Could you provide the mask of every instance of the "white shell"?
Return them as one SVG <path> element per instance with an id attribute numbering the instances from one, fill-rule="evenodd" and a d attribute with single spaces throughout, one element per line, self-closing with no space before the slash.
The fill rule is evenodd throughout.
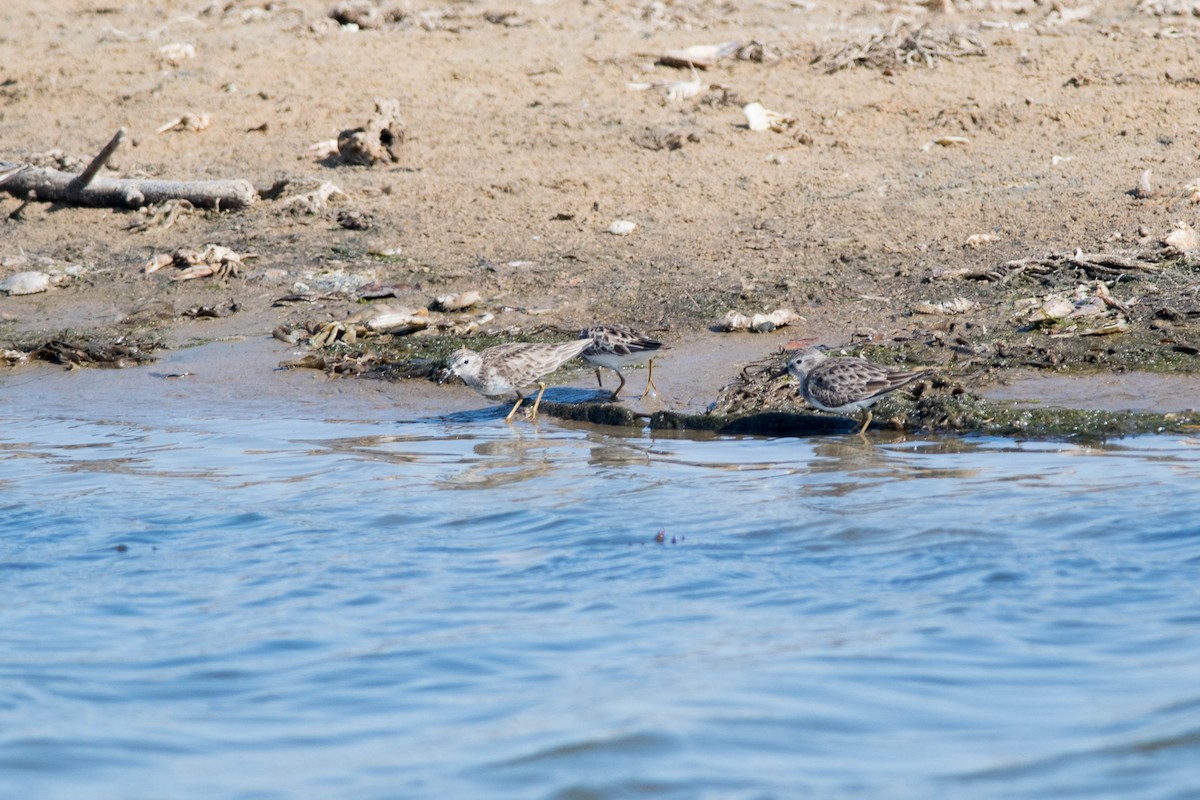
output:
<path id="1" fill-rule="evenodd" d="M 0 290 L 10 295 L 27 295 L 47 291 L 50 285 L 50 277 L 47 273 L 34 271 L 27 271 L 13 274 L 0 283 Z"/>
<path id="2" fill-rule="evenodd" d="M 435 299 L 435 309 L 451 312 L 461 311 L 469 308 L 479 303 L 482 299 L 481 293 L 475 290 L 471 290 L 466 292 L 441 296 Z"/>
<path id="3" fill-rule="evenodd" d="M 806 319 L 790 309 L 781 308 L 769 314 L 756 313 L 752 317 L 733 310 L 728 311 L 718 323 L 718 329 L 727 332 L 746 330 L 757 333 L 769 332 Z"/>
<path id="4" fill-rule="evenodd" d="M 1178 222 L 1174 227 L 1163 239 L 1163 244 L 1173 248 L 1181 253 L 1188 253 L 1200 248 L 1200 238 L 1194 228 L 1184 222 Z"/>
<path id="5" fill-rule="evenodd" d="M 774 111 L 766 108 L 759 102 L 752 102 L 743 107 L 743 112 L 747 120 L 748 128 L 752 131 L 762 132 L 766 131 L 783 132 L 796 125 L 796 118 L 789 114 Z"/>
<path id="6" fill-rule="evenodd" d="M 631 221 L 618 219 L 613 221 L 608 228 L 608 232 L 613 235 L 622 236 L 626 236 L 632 233 L 637 227 L 636 223 Z"/>

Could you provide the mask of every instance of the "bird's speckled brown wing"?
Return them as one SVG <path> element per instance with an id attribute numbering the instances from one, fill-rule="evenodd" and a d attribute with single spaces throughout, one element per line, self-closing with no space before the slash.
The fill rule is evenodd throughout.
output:
<path id="1" fill-rule="evenodd" d="M 883 395 L 927 374 L 923 371 L 904 371 L 892 370 L 858 358 L 832 358 L 821 363 L 808 374 L 806 388 L 809 399 L 829 411 L 860 404 L 869 404 Z"/>
<path id="2" fill-rule="evenodd" d="M 663 349 L 662 343 L 623 325 L 600 325 L 584 329 L 583 335 L 592 339 L 594 343 L 586 349 L 584 355 L 594 355 L 611 354 L 619 356 L 625 356 Z"/>
<path id="3" fill-rule="evenodd" d="M 512 343 L 496 346 L 485 351 L 484 371 L 488 374 L 482 376 L 490 386 L 507 385 L 509 392 L 528 387 L 536 383 L 538 379 L 555 370 L 571 359 L 579 355 L 591 344 L 591 340 L 574 340 L 569 342 L 551 344 L 529 343 Z"/>

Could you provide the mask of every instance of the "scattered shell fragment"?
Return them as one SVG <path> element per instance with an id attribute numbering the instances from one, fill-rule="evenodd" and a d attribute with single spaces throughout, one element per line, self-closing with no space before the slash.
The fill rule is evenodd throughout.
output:
<path id="1" fill-rule="evenodd" d="M 728 311 L 718 323 L 717 328 L 722 331 L 729 332 L 745 330 L 758 333 L 773 331 L 777 328 L 784 327 L 798 321 L 804 321 L 803 317 L 791 309 L 780 308 L 770 314 L 763 314 L 759 313 L 749 316 L 733 310 Z"/>
<path id="2" fill-rule="evenodd" d="M 22 271 L 14 274 L 0 282 L 0 290 L 10 295 L 28 295 L 47 291 L 52 282 L 49 273 L 37 271 Z"/>
<path id="3" fill-rule="evenodd" d="M 474 290 L 460 293 L 441 296 L 435 299 L 431 306 L 431 310 L 438 311 L 455 312 L 465 310 L 479 303 L 482 299 L 481 292 Z"/>
<path id="4" fill-rule="evenodd" d="M 966 137 L 953 135 L 946 135 L 937 137 L 929 144 L 925 145 L 922 149 L 926 151 L 930 150 L 932 145 L 936 145 L 942 147 L 965 146 L 970 144 L 970 139 Z"/>
<path id="5" fill-rule="evenodd" d="M 1186 185 L 1183 191 L 1189 202 L 1193 204 L 1200 204 L 1200 180 L 1195 180 Z"/>
<path id="6" fill-rule="evenodd" d="M 700 94 L 708 86 L 701 81 L 697 72 L 693 65 L 692 68 L 693 80 L 676 82 L 670 84 L 666 87 L 666 91 L 668 99 L 675 102 L 694 97 Z"/>
<path id="7" fill-rule="evenodd" d="M 1148 199 L 1155 195 L 1155 190 L 1151 181 L 1152 170 L 1148 169 L 1141 173 L 1136 186 L 1132 192 L 1133 196 L 1139 199 Z"/>
<path id="8" fill-rule="evenodd" d="M 175 67 L 180 66 L 183 62 L 195 58 L 195 49 L 193 45 L 189 43 L 175 42 L 164 45 L 158 49 L 158 55 L 160 60 L 166 65 Z"/>
<path id="9" fill-rule="evenodd" d="M 982 234 L 974 234 L 969 236 L 964 242 L 964 246 L 971 249 L 978 249 L 986 245 L 999 240 L 999 235 L 988 233 Z"/>
<path id="10" fill-rule="evenodd" d="M 13 366 L 17 364 L 25 362 L 28 358 L 28 354 L 17 350 L 0 350 L 0 361 L 2 361 L 8 366 Z"/>
<path id="11" fill-rule="evenodd" d="M 607 230 L 608 233 L 618 236 L 626 236 L 630 234 L 635 230 L 637 226 L 635 222 L 621 219 L 617 219 L 612 222 Z"/>
<path id="12" fill-rule="evenodd" d="M 1187 254 L 1200 248 L 1200 236 L 1194 228 L 1185 222 L 1181 221 L 1176 223 L 1171 231 L 1162 239 L 1162 243 L 1183 254 Z"/>
<path id="13" fill-rule="evenodd" d="M 298 216 L 307 215 L 317 215 L 327 210 L 330 201 L 334 199 L 344 199 L 348 196 L 336 185 L 329 181 L 325 181 L 312 191 L 292 196 L 281 201 L 280 209 L 286 213 Z"/>
<path id="14" fill-rule="evenodd" d="M 763 131 L 784 132 L 790 128 L 794 127 L 797 121 L 795 117 L 789 114 L 774 111 L 764 108 L 760 102 L 753 102 L 744 106 L 743 111 L 747 119 L 749 129 L 753 131 Z"/>
<path id="15" fill-rule="evenodd" d="M 310 145 L 305 151 L 305 156 L 315 159 L 323 159 L 339 154 L 338 139 L 328 139 Z"/>
<path id="16" fill-rule="evenodd" d="M 211 116 L 206 113 L 187 113 L 160 126 L 155 132 L 159 134 L 175 130 L 182 131 L 203 131 L 211 126 Z"/>
<path id="17" fill-rule="evenodd" d="M 937 302 L 923 301 L 914 305 L 913 310 L 916 313 L 930 315 L 955 315 L 967 313 L 978 308 L 978 303 L 966 298 L 959 297 L 949 300 Z"/>
<path id="18" fill-rule="evenodd" d="M 713 66 L 721 60 L 736 52 L 740 46 L 739 41 L 728 41 L 723 43 L 708 45 L 695 45 L 686 48 L 669 50 L 659 54 L 648 54 L 655 55 L 658 62 L 664 65 L 683 68 L 691 66 L 703 69 Z"/>
<path id="19" fill-rule="evenodd" d="M 1045 23 L 1051 26 L 1062 26 L 1087 19 L 1095 13 L 1095 8 L 1090 6 L 1082 6 L 1074 8 L 1068 8 L 1059 3 L 1055 3 L 1052 10 L 1045 19 Z"/>

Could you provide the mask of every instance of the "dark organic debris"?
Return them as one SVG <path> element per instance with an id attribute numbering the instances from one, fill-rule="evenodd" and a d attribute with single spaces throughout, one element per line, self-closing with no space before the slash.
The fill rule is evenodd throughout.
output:
<path id="1" fill-rule="evenodd" d="M 355 209 L 342 209 L 337 212 L 336 219 L 337 224 L 342 228 L 348 230 L 355 230 L 362 231 L 369 230 L 373 224 L 373 217 L 370 213 Z"/>
<path id="2" fill-rule="evenodd" d="M 1165 248 L 1148 254 L 1123 255 L 1112 253 L 1087 253 L 1077 250 L 1072 253 L 1057 253 L 1006 262 L 993 268 L 967 273 L 963 276 L 969 279 L 1007 282 L 1020 275 L 1041 276 L 1060 270 L 1080 271 L 1090 279 L 1107 280 L 1122 276 L 1132 276 L 1138 273 L 1157 273 L 1164 269 L 1164 261 L 1175 256 Z"/>
<path id="3" fill-rule="evenodd" d="M 92 366 L 110 368 L 124 368 L 151 362 L 155 360 L 148 350 L 157 349 L 157 345 L 129 343 L 119 339 L 113 342 L 75 341 L 53 339 L 41 345 L 32 352 L 32 357 L 69 367 L 80 366 Z"/>
<path id="4" fill-rule="evenodd" d="M 631 136 L 631 141 L 638 146 L 652 151 L 671 150 L 681 149 L 687 143 L 695 143 L 700 141 L 700 137 L 694 132 L 684 134 L 684 131 L 647 128 Z"/>
<path id="5" fill-rule="evenodd" d="M 221 305 L 216 304 L 210 305 L 199 305 L 191 307 L 181 312 L 180 316 L 185 318 L 200 319 L 205 319 L 220 318 L 228 316 L 240 310 L 240 306 L 236 300 L 230 300 L 227 304 Z"/>

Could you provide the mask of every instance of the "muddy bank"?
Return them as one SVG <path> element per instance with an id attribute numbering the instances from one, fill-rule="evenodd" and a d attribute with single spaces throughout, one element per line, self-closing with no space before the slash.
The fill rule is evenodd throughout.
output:
<path id="1" fill-rule="evenodd" d="M 130 131 L 101 174 L 128 180 L 245 180 L 259 192 L 254 204 L 237 211 L 180 206 L 91 208 L 0 193 L 0 282 L 20 291 L 0 294 L 0 366 L 37 358 L 78 365 L 131 364 L 222 337 L 283 334 L 336 374 L 428 374 L 451 342 L 563 337 L 594 321 L 630 323 L 668 341 L 685 382 L 645 411 L 704 412 L 741 370 L 793 338 L 816 338 L 884 362 L 931 366 L 968 393 L 988 396 L 1017 373 L 1118 375 L 1146 371 L 1192 377 L 1200 370 L 1200 274 L 1195 229 L 1200 221 L 1200 137 L 1194 125 L 1200 21 L 1183 4 L 988 2 L 843 4 L 832 0 L 732 9 L 699 3 L 551 3 L 499 11 L 485 3 L 402 8 L 362 3 L 354 20 L 321 0 L 279 6 L 178 1 L 81 10 L 67 0 L 15 0 L 0 8 L 0 161 L 79 172 L 121 126 Z M 442 322 L 409 338 L 373 332 L 347 345 L 344 329 L 364 308 L 382 303 L 442 315 Z M 730 309 L 748 314 L 790 309 L 803 318 L 767 339 L 734 334 L 708 348 L 711 327 Z M 480 299 L 463 312 L 429 312 L 437 298 L 472 292 Z M 706 61 L 695 73 L 671 52 L 698 46 Z M 320 347 L 303 346 L 332 325 L 343 330 Z"/>

